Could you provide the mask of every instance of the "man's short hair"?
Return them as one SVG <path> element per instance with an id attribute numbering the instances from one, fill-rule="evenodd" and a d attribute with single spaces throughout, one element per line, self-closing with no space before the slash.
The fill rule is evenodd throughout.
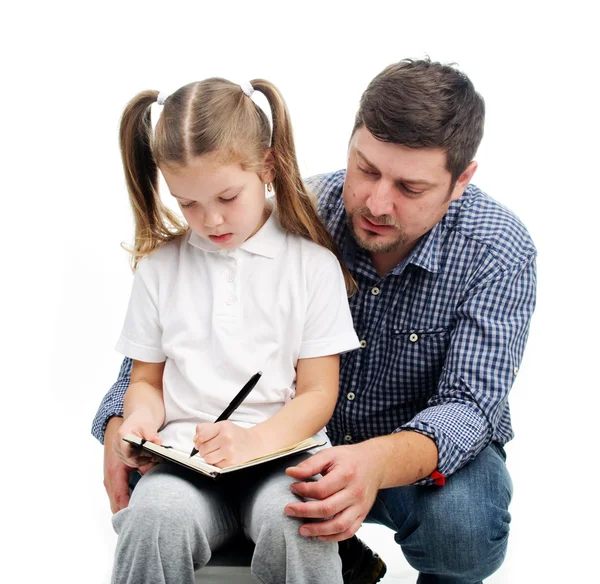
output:
<path id="1" fill-rule="evenodd" d="M 454 67 L 427 59 L 419 60 L 405 59 L 389 66 L 373 79 L 362 95 L 352 134 L 363 126 L 375 137 L 380 140 L 413 148 L 443 148 L 447 155 L 446 169 L 452 174 L 452 185 L 473 159 L 483 135 L 485 112 L 484 100 L 476 91 L 469 78 Z"/>

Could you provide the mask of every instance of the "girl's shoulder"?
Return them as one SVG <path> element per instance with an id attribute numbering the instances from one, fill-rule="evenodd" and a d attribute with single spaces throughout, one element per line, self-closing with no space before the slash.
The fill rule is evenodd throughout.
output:
<path id="1" fill-rule="evenodd" d="M 138 263 L 137 270 L 141 270 L 147 272 L 160 272 L 178 262 L 182 253 L 189 239 L 189 231 L 164 243 L 141 259 Z"/>
<path id="2" fill-rule="evenodd" d="M 323 269 L 330 268 L 337 265 L 339 268 L 339 263 L 334 253 L 328 249 L 304 237 L 298 235 L 288 234 L 288 246 L 294 249 L 295 253 L 299 256 L 303 263 L 310 267 L 311 271 L 314 269 Z"/>

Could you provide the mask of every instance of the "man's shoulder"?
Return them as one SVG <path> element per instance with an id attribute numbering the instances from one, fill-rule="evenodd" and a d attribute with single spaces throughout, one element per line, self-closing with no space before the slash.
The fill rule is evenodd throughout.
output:
<path id="1" fill-rule="evenodd" d="M 469 184 L 463 195 L 459 200 L 452 203 L 444 219 L 444 223 L 447 229 L 458 232 L 468 239 L 474 240 L 485 246 L 494 257 L 503 263 L 513 263 L 536 255 L 536 249 L 530 234 L 523 223 L 516 214 L 473 184 Z"/>
<path id="2" fill-rule="evenodd" d="M 339 242 L 340 232 L 341 226 L 345 223 L 344 219 L 345 213 L 342 194 L 345 180 L 346 170 L 342 169 L 334 172 L 315 175 L 308 178 L 305 182 L 311 192 L 316 196 L 317 209 L 321 219 L 332 236 Z"/>
<path id="3" fill-rule="evenodd" d="M 314 175 L 306 179 L 305 182 L 308 187 L 316 196 L 318 201 L 319 207 L 324 206 L 331 206 L 340 202 L 345 178 L 346 170 L 342 169 L 337 171 L 329 173 L 325 173 Z"/>

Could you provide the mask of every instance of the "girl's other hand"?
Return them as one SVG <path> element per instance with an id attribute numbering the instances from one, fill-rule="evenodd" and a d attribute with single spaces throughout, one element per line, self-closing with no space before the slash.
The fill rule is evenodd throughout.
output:
<path id="1" fill-rule="evenodd" d="M 223 421 L 216 423 L 203 423 L 197 425 L 194 440 L 195 447 L 207 463 L 220 468 L 240 464 L 266 454 L 268 450 L 263 443 L 255 427 L 251 428 L 243 428 L 229 421 Z"/>
<path id="2" fill-rule="evenodd" d="M 157 430 L 150 414 L 141 409 L 133 412 L 129 417 L 124 420 L 117 433 L 117 440 L 114 441 L 113 446 L 116 455 L 128 466 L 139 469 L 143 467 L 145 471 L 159 461 L 149 453 L 142 450 L 124 441 L 123 438 L 129 434 L 133 434 L 156 444 L 163 444 L 158 434 Z"/>

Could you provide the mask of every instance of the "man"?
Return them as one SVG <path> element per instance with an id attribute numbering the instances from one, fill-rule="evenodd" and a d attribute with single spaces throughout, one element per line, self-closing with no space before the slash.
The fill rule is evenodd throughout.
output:
<path id="1" fill-rule="evenodd" d="M 294 517 L 324 519 L 303 524 L 300 533 L 330 541 L 349 541 L 365 519 L 390 527 L 410 564 L 420 573 L 418 583 L 474 584 L 483 581 L 503 563 L 509 530 L 512 485 L 506 468 L 503 445 L 513 437 L 507 398 L 520 364 L 535 303 L 535 246 L 518 218 L 470 183 L 478 164 L 473 160 L 483 134 L 484 104 L 468 78 L 454 68 L 425 60 L 404 60 L 380 72 L 363 94 L 349 145 L 347 169 L 308 180 L 318 197 L 320 213 L 356 280 L 360 291 L 349 300 L 362 349 L 341 356 L 339 398 L 327 430 L 334 446 L 287 470 L 297 480 L 291 490 L 310 501 L 287 505 L 285 512 Z M 127 505 L 129 469 L 116 461 L 110 447 L 122 414 L 122 396 L 128 384 L 128 365 L 125 361 L 119 380 L 104 399 L 95 421 L 94 434 L 101 440 L 106 420 L 105 483 L 114 511 Z M 323 477 L 311 483 L 303 480 L 320 473 Z"/>

